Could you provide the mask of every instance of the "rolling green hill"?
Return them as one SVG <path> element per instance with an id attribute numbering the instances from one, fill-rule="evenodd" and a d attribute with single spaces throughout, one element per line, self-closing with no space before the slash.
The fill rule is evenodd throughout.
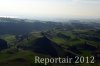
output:
<path id="1" fill-rule="evenodd" d="M 44 64 L 35 64 L 34 62 L 34 58 L 35 56 L 46 57 L 52 58 L 59 57 L 64 57 L 68 56 L 73 58 L 76 56 L 82 56 L 87 57 L 94 56 L 95 58 L 95 63 L 91 64 L 87 63 L 84 63 L 74 64 L 75 63 L 62 65 L 60 64 L 48 64 L 47 66 L 83 66 L 99 66 L 100 64 L 100 28 L 100 23 L 92 23 L 86 22 L 88 23 L 76 22 L 63 23 L 47 22 L 36 21 L 32 23 L 30 22 L 26 22 L 25 20 L 17 19 L 7 19 L 7 21 L 5 21 L 6 18 L 2 20 L 4 21 L 0 21 L 0 27 L 3 27 L 3 29 L 1 28 L 3 30 L 0 30 L 0 66 L 44 66 Z M 98 25 L 98 26 L 95 25 L 99 24 Z"/>

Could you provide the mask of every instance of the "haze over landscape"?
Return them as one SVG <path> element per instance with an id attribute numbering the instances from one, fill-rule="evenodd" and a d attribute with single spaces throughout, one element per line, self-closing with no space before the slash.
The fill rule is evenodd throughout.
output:
<path id="1" fill-rule="evenodd" d="M 0 0 L 0 66 L 100 66 L 100 12 L 100 0 Z M 41 58 L 36 58 L 37 56 Z M 66 62 L 69 60 L 71 62 Z M 58 59 L 53 59 L 56 58 Z"/>
<path id="2" fill-rule="evenodd" d="M 26 18 L 42 19 L 50 20 L 57 19 L 75 18 L 99 18 L 100 16 L 100 6 L 99 8 L 100 4 L 100 0 L 0 0 L 0 16 L 3 17 L 11 17 Z"/>

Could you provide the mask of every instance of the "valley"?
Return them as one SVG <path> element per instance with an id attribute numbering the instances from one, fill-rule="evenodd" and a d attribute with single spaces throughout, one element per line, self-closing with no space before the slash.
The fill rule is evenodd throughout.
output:
<path id="1" fill-rule="evenodd" d="M 85 22 L 80 20 L 71 20 L 68 22 L 62 22 L 44 21 L 34 20 L 30 22 L 30 21 L 24 19 L 10 18 L 0 18 L 0 66 L 44 66 L 44 64 L 35 64 L 34 61 L 34 57 L 36 56 L 53 58 L 60 57 L 65 57 L 67 56 L 73 58 L 76 56 L 82 56 L 87 57 L 94 56 L 95 58 L 95 63 L 84 63 L 74 64 L 76 63 L 68 64 L 48 64 L 47 66 L 83 66 L 99 66 L 100 64 L 100 44 L 100 23 L 98 22 L 88 22 L 90 21 Z"/>

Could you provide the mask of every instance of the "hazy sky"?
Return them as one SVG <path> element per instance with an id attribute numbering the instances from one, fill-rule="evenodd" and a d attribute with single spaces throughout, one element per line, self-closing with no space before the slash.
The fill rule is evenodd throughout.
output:
<path id="1" fill-rule="evenodd" d="M 100 16 L 100 0 L 0 0 L 0 16 L 6 16 L 21 17 L 45 17 L 60 18 L 75 17 L 87 17 L 85 18 L 94 17 L 99 18 Z"/>

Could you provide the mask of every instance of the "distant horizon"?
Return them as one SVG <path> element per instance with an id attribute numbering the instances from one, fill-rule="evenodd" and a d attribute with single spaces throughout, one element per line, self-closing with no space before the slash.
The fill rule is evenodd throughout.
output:
<path id="1" fill-rule="evenodd" d="M 0 0 L 0 16 L 14 17 L 21 18 L 35 19 L 44 20 L 42 19 L 47 20 L 56 20 L 56 19 L 60 20 L 64 20 L 68 18 L 68 19 L 72 18 L 87 19 L 94 19 L 92 18 L 96 19 L 100 18 L 100 6 L 99 8 L 100 4 L 100 0 Z"/>
<path id="2" fill-rule="evenodd" d="M 71 20 L 92 20 L 90 21 L 95 20 L 100 20 L 100 18 L 62 18 L 64 19 L 60 18 L 52 18 L 54 19 L 50 18 L 52 19 L 48 18 L 49 19 L 45 18 L 33 18 L 35 17 L 31 18 L 27 18 L 23 17 L 25 18 L 11 16 L 0 16 L 0 18 L 11 18 L 18 19 L 22 19 L 35 20 L 46 21 L 50 21 L 59 22 L 59 21 L 63 22 Z"/>

